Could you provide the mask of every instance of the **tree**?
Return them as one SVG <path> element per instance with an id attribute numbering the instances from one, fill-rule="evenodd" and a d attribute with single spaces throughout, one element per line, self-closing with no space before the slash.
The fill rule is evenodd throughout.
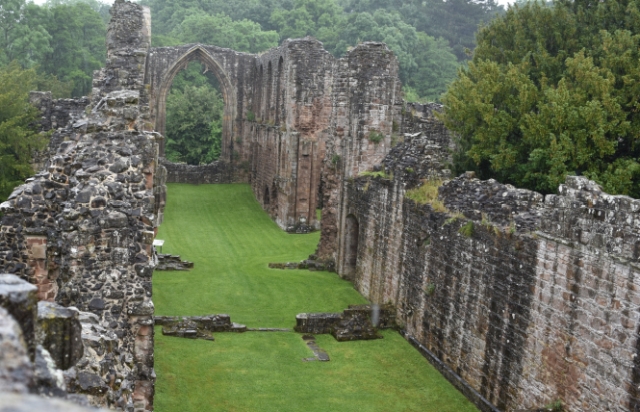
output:
<path id="1" fill-rule="evenodd" d="M 413 50 L 414 58 L 417 67 L 415 71 L 408 73 L 405 83 L 414 89 L 417 94 L 429 101 L 438 101 L 441 95 L 446 91 L 447 87 L 455 78 L 460 65 L 452 50 L 448 45 L 447 41 L 442 38 L 437 39 L 418 31 L 417 45 Z"/>
<path id="2" fill-rule="evenodd" d="M 4 0 L 0 5 L 0 65 L 7 64 L 12 61 L 17 60 L 25 69 L 34 66 L 42 57 L 46 53 L 50 51 L 49 42 L 51 37 L 41 22 L 42 9 L 31 3 L 27 3 L 23 0 Z"/>
<path id="3" fill-rule="evenodd" d="M 417 30 L 435 38 L 444 38 L 447 42 L 460 62 L 468 60 L 467 49 L 473 50 L 475 46 L 475 34 L 481 24 L 487 23 L 497 15 L 504 13 L 504 9 L 493 0 L 389 0 L 340 0 L 340 3 L 348 14 L 365 12 L 374 13 L 377 9 L 400 14 L 404 22 Z"/>
<path id="4" fill-rule="evenodd" d="M 198 14 L 193 14 L 186 17 L 178 27 L 171 32 L 170 37 L 178 40 L 183 43 L 193 43 L 198 42 L 250 53 L 258 53 L 273 47 L 277 46 L 279 35 L 273 31 L 262 31 L 260 25 L 248 20 L 234 21 L 228 16 L 221 14 L 214 15 Z"/>
<path id="5" fill-rule="evenodd" d="M 553 192 L 569 173 L 584 175 L 598 182 L 609 192 L 640 196 L 640 118 L 637 113 L 640 90 L 640 70 L 637 66 L 640 45 L 638 5 L 636 1 L 613 0 L 602 3 L 576 0 L 571 2 L 557 2 L 553 8 L 532 2 L 510 8 L 505 15 L 480 31 L 478 35 L 478 45 L 468 69 L 461 70 L 444 97 L 445 108 L 444 121 L 460 138 L 455 160 L 456 171 L 476 170 L 482 178 L 494 177 L 504 182 L 548 193 Z"/>
<path id="6" fill-rule="evenodd" d="M 220 154 L 222 129 L 222 113 L 224 102 L 216 90 L 206 85 L 200 86 L 185 85 L 184 90 L 172 88 L 167 100 L 167 128 L 166 132 L 167 142 L 165 148 L 167 158 L 172 161 L 198 165 L 210 163 L 218 158 Z"/>
<path id="7" fill-rule="evenodd" d="M 400 65 L 400 77 L 409 92 L 417 94 L 416 98 L 420 99 L 437 100 L 445 90 L 450 81 L 455 77 L 458 65 L 457 61 L 446 41 L 442 39 L 436 39 L 424 33 L 419 32 L 413 27 L 404 22 L 399 14 L 389 12 L 383 9 L 377 9 L 373 15 L 366 12 L 350 14 L 341 38 L 346 44 L 356 44 L 361 41 L 374 41 L 385 42 L 390 49 L 395 53 Z"/>
<path id="8" fill-rule="evenodd" d="M 44 55 L 41 61 L 41 69 L 46 73 L 55 75 L 63 81 L 74 82 L 72 96 L 82 96 L 90 93 L 92 86 L 93 71 L 101 68 L 106 58 L 106 48 L 105 43 L 106 27 L 100 15 L 87 4 L 83 2 L 76 2 L 72 4 L 60 4 L 47 9 L 42 24 L 50 35 L 50 51 Z"/>
<path id="9" fill-rule="evenodd" d="M 46 142 L 43 136 L 35 132 L 30 126 L 38 117 L 38 110 L 30 105 L 28 99 L 29 93 L 36 81 L 36 74 L 34 69 L 23 70 L 15 60 L 8 65 L 0 68 L 0 198 L 4 200 L 8 197 L 14 187 L 24 182 L 26 178 L 33 174 L 31 163 L 34 150 L 43 148 Z"/>
<path id="10" fill-rule="evenodd" d="M 334 0 L 294 0 L 293 9 L 275 9 L 271 15 L 271 23 L 278 31 L 281 40 L 289 38 L 302 38 L 308 36 L 312 36 L 323 42 L 325 49 L 336 55 L 342 54 L 346 49 L 346 44 L 340 42 L 340 35 L 343 29 L 346 18 L 344 11 Z"/>

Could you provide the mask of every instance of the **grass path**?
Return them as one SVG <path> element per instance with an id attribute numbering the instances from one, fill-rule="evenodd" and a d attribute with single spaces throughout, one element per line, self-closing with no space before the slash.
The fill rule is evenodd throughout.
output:
<path id="1" fill-rule="evenodd" d="M 327 335 L 316 336 L 318 344 L 330 354 L 331 362 L 302 362 L 302 358 L 313 356 L 297 333 L 271 333 L 215 334 L 216 342 L 163 337 L 157 327 L 155 355 L 157 375 L 155 410 L 159 412 L 218 411 L 420 411 L 456 412 L 477 410 L 442 377 L 403 339 L 394 331 L 385 331 L 383 340 L 339 343 Z M 296 313 L 316 311 L 340 311 L 350 304 L 367 302 L 350 285 L 333 273 L 268 269 L 267 263 L 302 260 L 314 251 L 318 241 L 318 234 L 290 235 L 281 231 L 260 208 L 248 185 L 203 185 L 199 186 L 170 184 L 165 219 L 157 238 L 165 239 L 164 252 L 180 254 L 183 258 L 196 262 L 191 272 L 155 272 L 154 277 L 154 300 L 157 315 L 196 315 L 227 312 L 233 321 L 256 327 L 293 327 Z"/>

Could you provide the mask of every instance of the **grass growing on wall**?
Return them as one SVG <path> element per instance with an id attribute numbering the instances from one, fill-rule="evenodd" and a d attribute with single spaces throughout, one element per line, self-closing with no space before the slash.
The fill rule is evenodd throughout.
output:
<path id="1" fill-rule="evenodd" d="M 328 335 L 317 335 L 317 343 L 332 357 L 330 362 L 302 362 L 302 358 L 313 357 L 298 333 L 216 333 L 214 342 L 166 337 L 156 327 L 155 365 L 158 376 L 154 409 L 158 412 L 219 411 L 390 411 L 458 412 L 477 411 L 472 405 L 429 365 L 427 361 L 394 331 L 383 331 L 384 339 L 358 342 L 338 342 Z M 332 273 L 268 269 L 266 263 L 301 260 L 314 251 L 319 234 L 291 235 L 282 232 L 260 208 L 247 185 L 170 185 L 165 220 L 157 238 L 165 239 L 164 253 L 177 253 L 196 263 L 191 272 L 155 272 L 154 277 L 154 300 L 157 315 L 194 315 L 212 313 L 230 313 L 232 321 L 254 326 L 293 327 L 296 313 L 307 311 L 339 311 L 351 303 L 366 302 L 350 285 Z"/>

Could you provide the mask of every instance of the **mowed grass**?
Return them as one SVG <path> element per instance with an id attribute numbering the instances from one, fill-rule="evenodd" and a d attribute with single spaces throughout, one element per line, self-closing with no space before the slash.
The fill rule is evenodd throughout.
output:
<path id="1" fill-rule="evenodd" d="M 384 339 L 358 342 L 337 342 L 329 335 L 316 336 L 319 346 L 327 351 L 331 358 L 330 362 L 302 362 L 312 354 L 298 333 L 217 333 L 215 342 L 164 337 L 156 327 L 155 365 L 157 374 L 155 410 L 159 412 L 216 411 L 391 411 L 464 412 L 477 410 L 395 331 L 383 331 Z M 195 315 L 213 313 L 229 313 L 233 321 L 253 326 L 293 327 L 296 313 L 308 311 L 342 311 L 348 304 L 366 302 L 351 286 L 333 273 L 267 269 L 267 263 L 302 260 L 314 251 L 319 235 L 290 235 L 283 232 L 271 221 L 255 200 L 248 185 L 208 185 L 196 186 L 171 184 L 169 188 L 165 220 L 157 237 L 165 240 L 164 252 L 177 253 L 196 263 L 191 272 L 155 272 L 154 277 L 154 301 L 158 315 Z"/>
<path id="2" fill-rule="evenodd" d="M 157 237 L 165 240 L 162 253 L 175 253 L 195 263 L 194 269 L 187 272 L 155 272 L 153 280 L 153 297 L 157 315 L 199 315 L 215 313 L 228 313 L 233 321 L 253 327 L 294 327 L 295 315 L 302 312 L 341 311 L 349 304 L 367 303 L 365 299 L 355 291 L 351 283 L 341 279 L 334 273 L 299 270 L 268 269 L 269 262 L 301 261 L 315 251 L 319 238 L 319 232 L 308 235 L 291 235 L 281 230 L 260 207 L 248 185 L 193 185 L 169 184 L 164 220 Z"/>

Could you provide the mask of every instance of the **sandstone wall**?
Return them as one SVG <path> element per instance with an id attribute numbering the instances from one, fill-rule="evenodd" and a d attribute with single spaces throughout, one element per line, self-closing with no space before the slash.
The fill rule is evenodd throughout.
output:
<path id="1" fill-rule="evenodd" d="M 336 63 L 336 74 L 332 97 L 334 109 L 331 120 L 331 127 L 324 160 L 321 186 L 322 190 L 322 231 L 318 254 L 322 259 L 334 258 L 339 266 L 344 258 L 335 256 L 346 249 L 337 233 L 346 231 L 348 211 L 346 189 L 347 182 L 363 171 L 369 170 L 382 161 L 397 138 L 394 134 L 394 129 L 402 104 L 397 60 L 390 50 L 382 43 L 365 42 L 355 47 Z M 347 273 L 340 267 L 339 272 Z"/>
<path id="2" fill-rule="evenodd" d="M 544 196 L 493 181 L 480 181 L 467 174 L 447 182 L 440 189 L 440 199 L 451 212 L 434 211 L 431 205 L 419 205 L 404 196 L 408 188 L 415 187 L 423 177 L 447 176 L 439 172 L 446 162 L 446 136 L 428 132 L 421 136 L 405 137 L 405 142 L 395 147 L 381 165 L 388 177 L 361 177 L 345 181 L 345 206 L 340 212 L 351 222 L 338 231 L 340 249 L 335 254 L 341 275 L 352 278 L 358 290 L 375 303 L 393 303 L 397 308 L 397 317 L 407 334 L 467 396 L 484 410 L 507 410 L 537 408 L 561 399 L 568 411 L 632 411 L 638 408 L 638 285 L 639 232 L 636 223 L 640 201 L 623 196 L 610 196 L 584 178 L 570 176 L 555 195 Z"/>

